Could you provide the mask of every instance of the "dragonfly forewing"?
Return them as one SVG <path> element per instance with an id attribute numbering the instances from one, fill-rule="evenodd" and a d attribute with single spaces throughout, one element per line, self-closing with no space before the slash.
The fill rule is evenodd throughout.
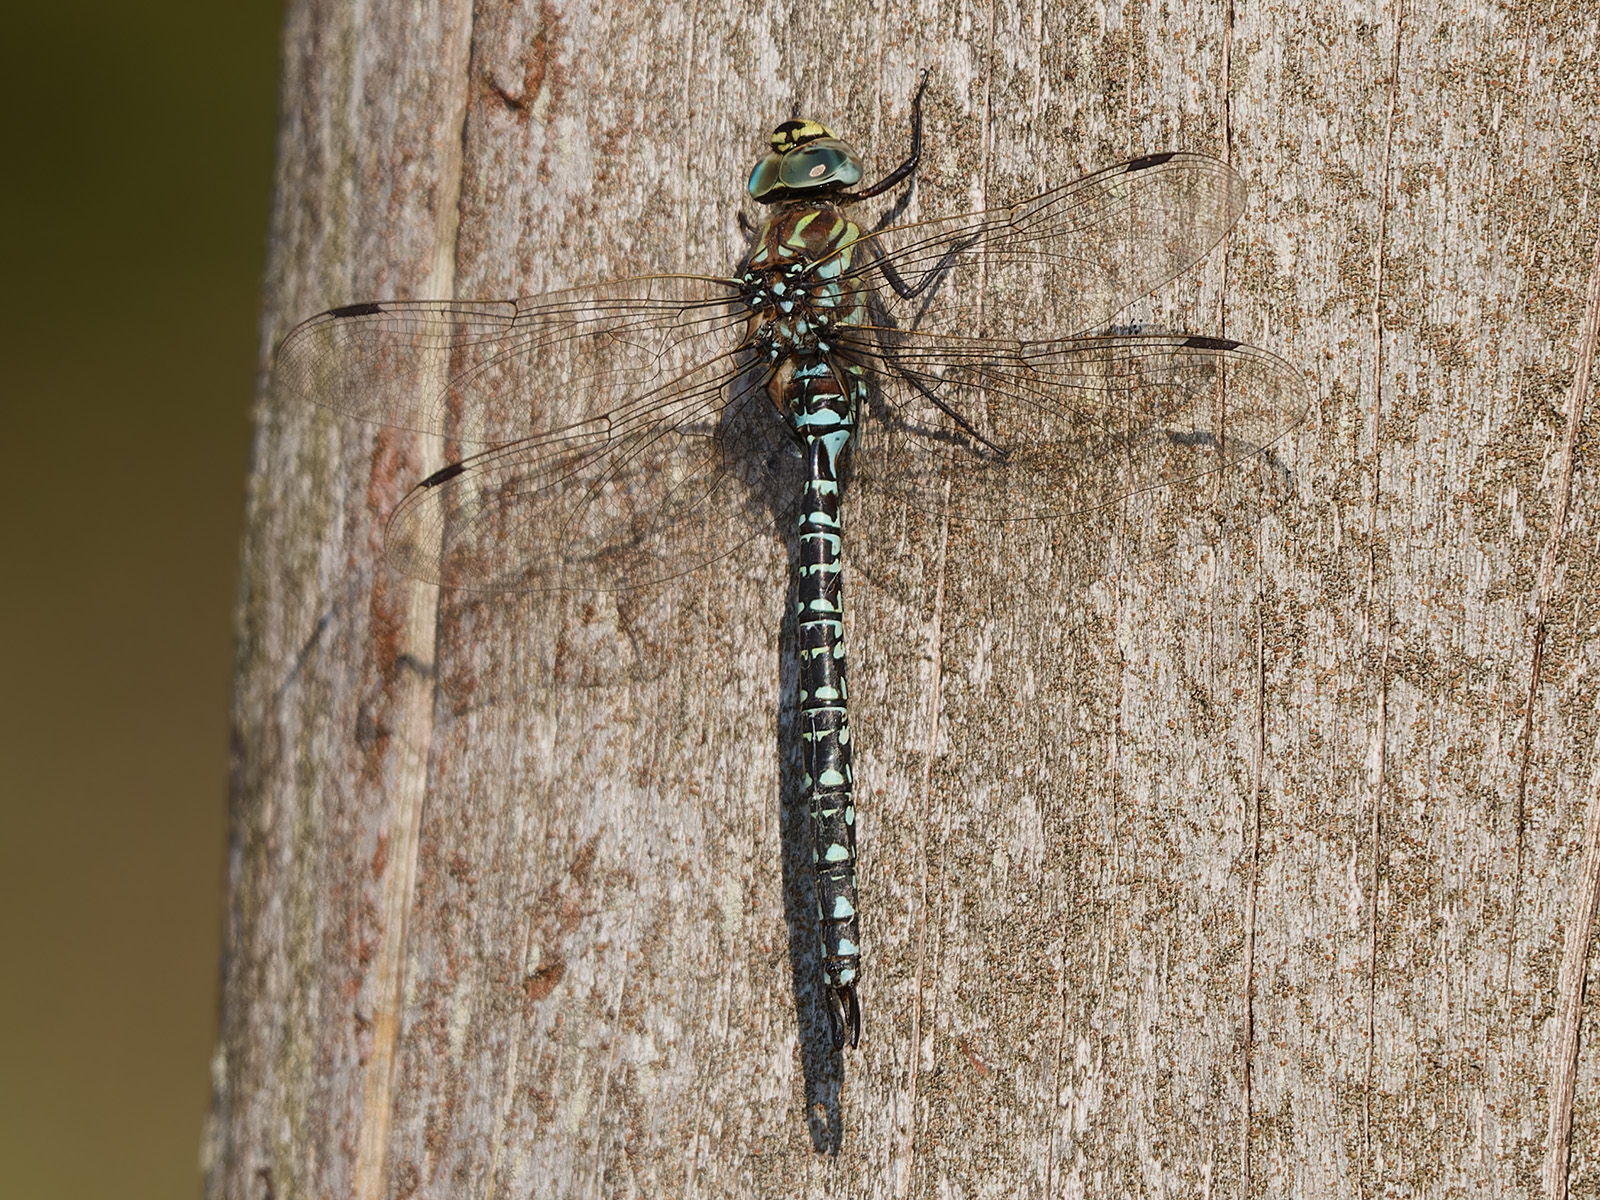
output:
<path id="1" fill-rule="evenodd" d="M 451 437 L 467 444 L 491 445 L 553 431 L 584 418 L 601 416 L 694 366 L 715 358 L 735 343 L 746 316 L 733 306 L 738 294 L 733 282 L 708 277 L 663 275 L 620 280 L 513 301 L 389 301 L 347 305 L 308 319 L 289 333 L 278 351 L 275 381 L 284 397 L 308 401 L 361 421 Z"/>
<path id="2" fill-rule="evenodd" d="M 899 326 L 967 336 L 998 334 L 1026 338 L 1102 329 L 1119 310 L 1183 274 L 1219 242 L 1243 212 L 1247 187 L 1228 165 L 1203 155 L 1170 152 L 1108 168 L 1009 207 L 887 229 L 867 236 L 877 255 L 860 271 L 883 274 L 889 286 L 876 285 L 887 315 Z M 899 296 L 895 283 L 918 292 L 912 296 Z"/>

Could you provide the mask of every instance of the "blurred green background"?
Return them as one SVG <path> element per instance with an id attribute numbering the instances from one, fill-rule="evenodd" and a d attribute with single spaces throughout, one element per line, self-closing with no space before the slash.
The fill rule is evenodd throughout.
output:
<path id="1" fill-rule="evenodd" d="M 225 858 L 233 596 L 259 341 L 259 292 L 269 214 L 281 5 L 273 0 L 217 5 L 185 0 L 85 3 L 8 8 L 0 74 L 5 129 L 3 329 L 6 381 L 0 393 L 3 684 L 0 688 L 0 1038 L 0 1196 L 33 1200 L 199 1196 L 198 1149 L 209 1100 L 208 1063 L 215 1034 Z"/>

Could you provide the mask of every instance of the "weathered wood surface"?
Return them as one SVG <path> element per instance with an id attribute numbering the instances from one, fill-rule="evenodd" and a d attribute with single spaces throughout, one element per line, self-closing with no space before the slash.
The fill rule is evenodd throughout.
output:
<path id="1" fill-rule="evenodd" d="M 1580 2 L 1210 3 L 584 6 L 292 4 L 265 341 L 327 305 L 383 296 L 501 297 L 645 269 L 727 269 L 741 254 L 740 186 L 770 124 L 798 101 L 885 166 L 897 159 L 918 67 L 933 68 L 915 215 L 994 204 L 1129 156 L 1178 147 L 1227 156 L 1253 186 L 1249 208 L 1223 252 L 1129 317 L 1257 342 L 1304 367 L 1316 404 L 1295 447 L 1300 499 L 1247 536 L 1129 564 L 1106 536 L 1013 531 L 993 548 L 931 522 L 857 505 L 847 596 L 862 803 L 866 1040 L 842 1062 L 827 1051 L 800 894 L 783 551 L 764 544 L 649 596 L 522 606 L 413 585 L 379 565 L 383 514 L 447 448 L 262 401 L 241 606 L 233 856 L 210 1188 L 219 1197 L 579 1196 L 1557 1195 L 1565 1164 L 1542 1176 L 1561 1046 L 1573 1045 L 1572 1195 L 1600 1197 L 1600 999 L 1579 910 L 1598 721 L 1594 397 L 1573 392 L 1599 220 L 1600 17 Z"/>

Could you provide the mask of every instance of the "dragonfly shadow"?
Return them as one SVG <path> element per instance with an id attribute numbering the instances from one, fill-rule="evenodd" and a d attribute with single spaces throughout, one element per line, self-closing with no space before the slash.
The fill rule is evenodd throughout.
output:
<path id="1" fill-rule="evenodd" d="M 620 592 L 493 593 L 441 589 L 439 690 L 458 715 L 477 709 L 526 700 L 543 703 L 561 694 L 653 683 L 669 671 L 673 661 L 666 634 L 677 617 L 674 590 L 659 588 Z"/>
<path id="2" fill-rule="evenodd" d="M 577 563 L 573 582 L 523 592 L 444 587 L 445 642 L 463 650 L 441 670 L 440 687 L 458 709 L 585 688 L 610 688 L 657 682 L 685 659 L 701 664 L 731 660 L 734 646 L 715 644 L 728 630 L 710 619 L 707 575 L 757 541 L 779 542 L 793 523 L 805 470 L 797 447 L 764 389 L 766 371 L 754 363 L 742 370 L 731 387 L 731 400 L 713 419 L 682 423 L 675 434 L 700 448 L 694 469 L 677 485 L 653 489 L 639 520 L 600 551 Z M 627 572 L 612 565 L 612 560 L 649 566 L 640 583 L 629 586 Z M 684 642 L 684 628 L 700 630 L 697 641 Z"/>

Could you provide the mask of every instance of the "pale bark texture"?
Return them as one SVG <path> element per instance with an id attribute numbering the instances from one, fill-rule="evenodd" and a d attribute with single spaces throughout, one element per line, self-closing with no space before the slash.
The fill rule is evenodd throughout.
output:
<path id="1" fill-rule="evenodd" d="M 743 182 L 771 126 L 797 106 L 856 143 L 879 172 L 900 159 L 919 69 L 930 68 L 925 155 L 908 217 L 1008 202 L 1125 157 L 1178 148 L 1225 156 L 1252 187 L 1246 215 L 1206 264 L 1122 318 L 1254 342 L 1302 367 L 1314 405 L 1291 445 L 1296 497 L 1253 528 L 1142 560 L 1118 555 L 1113 532 L 1032 527 L 987 535 L 847 497 L 846 598 L 861 817 L 865 1037 L 859 1052 L 834 1054 L 818 993 L 793 736 L 796 698 L 785 552 L 775 536 L 648 593 L 515 602 L 414 584 L 381 565 L 384 516 L 451 448 L 279 403 L 264 388 L 244 554 L 224 1013 L 208 1148 L 212 1197 L 1562 1196 L 1600 1198 L 1600 968 L 1592 946 L 1600 657 L 1592 288 L 1600 223 L 1600 15 L 1567 0 L 1054 0 L 1047 4 L 566 4 L 301 0 L 291 5 L 265 343 L 326 306 L 386 297 L 502 297 L 650 270 L 729 273 L 745 249 Z"/>

